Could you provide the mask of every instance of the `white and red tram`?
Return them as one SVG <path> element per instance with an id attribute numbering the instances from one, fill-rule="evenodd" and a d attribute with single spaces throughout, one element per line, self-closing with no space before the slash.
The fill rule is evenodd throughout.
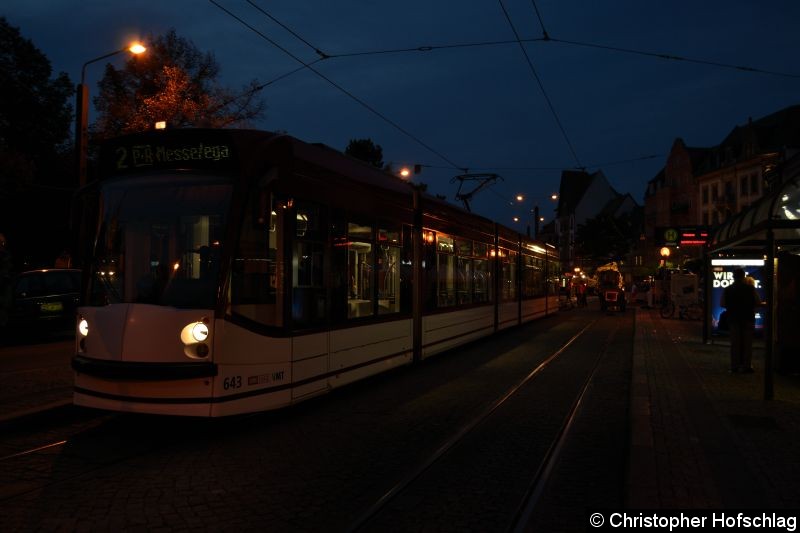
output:
<path id="1" fill-rule="evenodd" d="M 80 201 L 87 220 L 96 216 L 92 245 L 84 252 L 86 290 L 77 321 L 74 400 L 77 405 L 120 411 L 213 417 L 280 408 L 365 377 L 439 353 L 506 328 L 557 312 L 559 267 L 554 248 L 427 195 L 398 178 L 322 145 L 308 144 L 288 136 L 251 130 L 159 130 L 109 141 L 101 153 L 101 178 L 85 189 Z"/>

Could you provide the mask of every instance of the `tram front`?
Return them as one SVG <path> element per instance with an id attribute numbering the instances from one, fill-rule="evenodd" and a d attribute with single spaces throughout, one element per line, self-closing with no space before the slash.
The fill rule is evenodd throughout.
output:
<path id="1" fill-rule="evenodd" d="M 208 416 L 217 368 L 214 362 L 214 319 L 220 287 L 220 267 L 233 186 L 230 178 L 220 173 L 181 171 L 160 171 L 150 167 L 145 173 L 123 172 L 99 182 L 98 224 L 92 252 L 84 265 L 88 288 L 77 319 L 74 404 L 113 410 Z"/>

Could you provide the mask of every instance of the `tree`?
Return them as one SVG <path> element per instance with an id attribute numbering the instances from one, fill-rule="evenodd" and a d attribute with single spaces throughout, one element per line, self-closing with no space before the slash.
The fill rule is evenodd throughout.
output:
<path id="1" fill-rule="evenodd" d="M 69 138 L 72 109 L 69 100 L 73 93 L 73 84 L 63 71 L 55 79 L 51 79 L 52 69 L 50 61 L 30 40 L 23 37 L 18 28 L 10 25 L 5 17 L 0 17 L 0 89 L 2 93 L 0 100 L 0 195 L 5 194 L 38 177 L 52 174 L 52 166 L 58 164 L 60 153 L 66 150 L 65 143 Z"/>
<path id="2" fill-rule="evenodd" d="M 162 36 L 151 36 L 146 39 L 147 50 L 144 54 L 130 57 L 121 70 L 108 63 L 99 85 L 99 95 L 92 100 L 100 115 L 91 129 L 95 139 L 107 138 L 122 134 L 152 129 L 156 121 L 166 121 L 168 127 L 214 127 L 243 126 L 263 115 L 264 104 L 257 96 L 260 88 L 254 81 L 237 93 L 220 85 L 218 81 L 220 69 L 212 53 L 203 53 L 189 40 L 178 36 L 174 29 Z"/>
<path id="3" fill-rule="evenodd" d="M 40 266 L 51 266 L 57 250 L 69 242 L 67 219 L 70 205 L 64 194 L 78 183 L 71 164 L 70 127 L 72 116 L 71 97 L 74 93 L 73 84 L 64 72 L 53 78 L 51 62 L 32 42 L 21 35 L 19 28 L 12 26 L 5 17 L 0 17 L 0 230 L 7 238 L 18 269 Z"/>
<path id="4" fill-rule="evenodd" d="M 363 139 L 351 139 L 345 151 L 346 154 L 366 162 L 378 168 L 384 168 L 382 147 L 376 144 L 368 137 Z"/>

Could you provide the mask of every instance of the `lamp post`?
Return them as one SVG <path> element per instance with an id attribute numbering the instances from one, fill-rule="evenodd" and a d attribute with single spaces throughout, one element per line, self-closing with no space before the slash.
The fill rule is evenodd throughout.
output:
<path id="1" fill-rule="evenodd" d="M 137 42 L 129 46 L 90 60 L 83 64 L 81 71 L 81 78 L 76 90 L 76 130 L 75 139 L 76 163 L 79 185 L 84 186 L 87 180 L 86 173 L 86 168 L 88 137 L 88 114 L 89 92 L 88 87 L 85 82 L 85 75 L 87 66 L 92 63 L 105 59 L 126 51 L 129 51 L 134 54 L 140 54 L 147 50 L 144 46 Z"/>
<path id="2" fill-rule="evenodd" d="M 541 222 L 544 222 L 544 217 L 540 216 L 538 203 L 535 203 L 532 210 L 533 214 L 534 227 L 533 238 L 537 238 L 539 234 L 539 226 Z M 515 198 L 518 203 L 523 203 L 526 199 L 525 195 L 521 194 L 517 194 Z M 550 201 L 555 201 L 559 198 L 555 192 L 549 196 Z M 527 228 L 527 236 L 531 238 L 531 227 L 529 222 Z M 514 216 L 514 221 L 517 222 L 518 218 Z M 545 197 L 537 197 L 541 199 Z"/>
<path id="3" fill-rule="evenodd" d="M 669 247 L 665 246 L 661 248 L 659 252 L 662 259 L 661 258 L 660 266 L 666 268 L 667 266 L 667 261 L 670 255 L 671 255 L 671 251 Z"/>

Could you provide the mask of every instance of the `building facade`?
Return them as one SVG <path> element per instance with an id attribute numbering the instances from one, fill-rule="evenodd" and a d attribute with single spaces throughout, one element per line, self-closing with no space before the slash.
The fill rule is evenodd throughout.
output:
<path id="1" fill-rule="evenodd" d="M 668 230 L 679 231 L 705 228 L 708 235 L 711 229 L 750 206 L 768 191 L 767 178 L 773 169 L 793 155 L 800 146 L 800 106 L 792 106 L 757 120 L 749 119 L 744 125 L 736 126 L 718 145 L 708 148 L 687 147 L 681 138 L 675 140 L 664 167 L 655 177 L 648 182 L 644 203 L 645 219 L 644 243 L 641 247 L 645 264 L 657 266 L 661 258 L 659 251 L 665 244 L 664 233 Z M 671 262 L 674 266 L 681 266 L 688 260 L 701 258 L 705 249 L 701 239 L 694 239 L 691 245 L 680 246 L 672 242 L 667 244 L 672 247 Z"/>

